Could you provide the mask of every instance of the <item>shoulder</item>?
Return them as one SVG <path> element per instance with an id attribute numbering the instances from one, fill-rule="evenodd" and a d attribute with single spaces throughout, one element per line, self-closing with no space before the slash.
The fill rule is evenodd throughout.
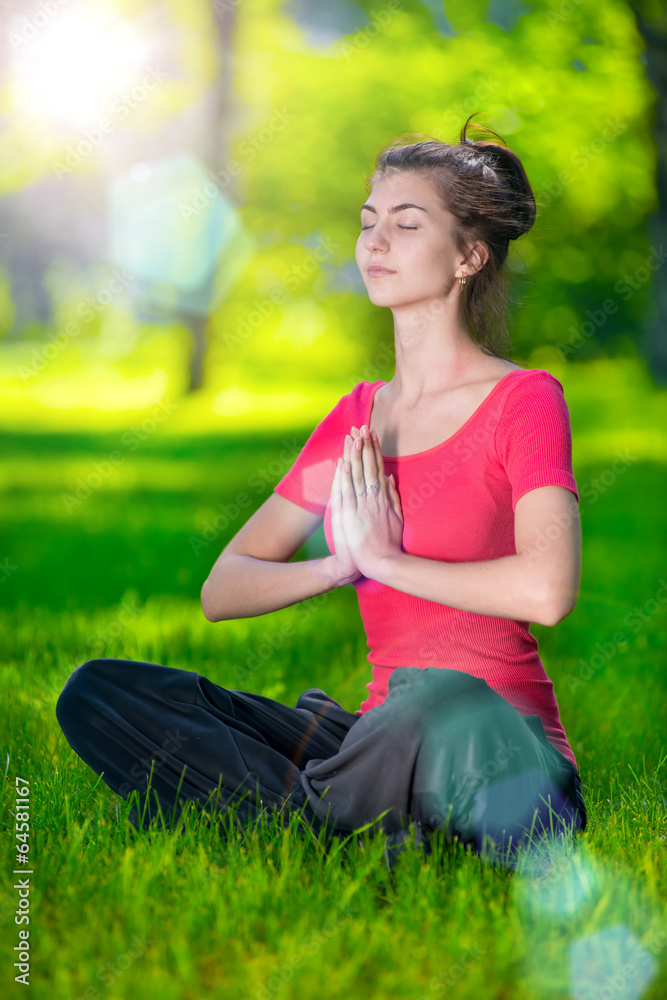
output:
<path id="1" fill-rule="evenodd" d="M 387 384 L 381 380 L 376 380 L 372 382 L 368 381 L 364 381 L 357 383 L 348 395 L 344 398 L 349 399 L 352 404 L 366 402 L 371 395 L 382 385 Z"/>
<path id="2" fill-rule="evenodd" d="M 548 371 L 540 369 L 524 369 L 513 372 L 505 381 L 504 391 L 499 402 L 499 414 L 495 432 L 495 445 L 497 455 L 506 457 L 510 450 L 520 442 L 532 441 L 538 448 L 548 441 L 567 442 L 571 436 L 569 411 L 561 382 Z"/>
<path id="3" fill-rule="evenodd" d="M 381 380 L 372 381 L 364 381 L 357 383 L 350 392 L 341 398 L 338 405 L 343 413 L 348 417 L 352 425 L 362 422 L 367 418 L 372 398 L 378 388 L 386 383 Z"/>
<path id="4" fill-rule="evenodd" d="M 334 408 L 347 407 L 365 402 L 380 384 L 385 384 L 378 380 L 373 382 L 363 381 L 356 384 L 348 393 L 341 397 Z"/>
<path id="5" fill-rule="evenodd" d="M 348 393 L 343 396 L 328 410 L 324 414 L 311 433 L 311 440 L 334 440 L 348 432 L 350 427 L 354 425 L 361 425 L 366 418 L 370 402 L 370 396 L 381 382 L 360 382 Z"/>
<path id="6" fill-rule="evenodd" d="M 563 391 L 563 387 L 560 381 L 551 373 L 546 370 L 537 368 L 533 369 L 521 368 L 519 367 L 509 372 L 505 381 L 510 389 L 520 385 L 525 388 L 531 388 L 549 384 L 557 386 Z"/>
<path id="7" fill-rule="evenodd" d="M 501 382 L 502 389 L 500 402 L 503 412 L 511 412 L 517 408 L 529 406 L 533 409 L 542 407 L 552 403 L 565 404 L 564 389 L 560 381 L 548 371 L 541 369 L 525 369 L 517 368 L 508 374 Z"/>

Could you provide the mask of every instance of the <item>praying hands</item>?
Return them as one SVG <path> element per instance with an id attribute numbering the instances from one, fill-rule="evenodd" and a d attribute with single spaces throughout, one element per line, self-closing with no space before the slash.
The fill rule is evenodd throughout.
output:
<path id="1" fill-rule="evenodd" d="M 377 434 L 364 425 L 359 431 L 353 426 L 351 434 L 346 435 L 343 457 L 338 459 L 331 491 L 331 522 L 337 569 L 341 583 L 351 583 L 362 575 L 375 580 L 384 562 L 400 557 L 403 526 L 403 517 L 399 495 L 392 475 L 386 477 Z"/>

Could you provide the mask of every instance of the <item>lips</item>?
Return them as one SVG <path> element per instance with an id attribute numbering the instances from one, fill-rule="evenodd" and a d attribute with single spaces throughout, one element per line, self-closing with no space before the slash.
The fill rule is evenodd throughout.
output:
<path id="1" fill-rule="evenodd" d="M 378 265 L 374 265 L 368 268 L 368 275 L 375 276 L 385 274 L 391 274 L 395 272 Z"/>

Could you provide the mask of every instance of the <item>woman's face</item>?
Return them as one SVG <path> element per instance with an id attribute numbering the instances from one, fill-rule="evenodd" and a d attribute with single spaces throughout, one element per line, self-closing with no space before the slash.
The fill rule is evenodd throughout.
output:
<path id="1" fill-rule="evenodd" d="M 356 259 L 371 301 L 375 304 L 390 307 L 447 297 L 456 282 L 455 274 L 461 263 L 450 236 L 451 214 L 442 206 L 433 179 L 418 173 L 410 171 L 387 174 L 379 178 L 373 186 L 367 203 L 361 210 L 361 230 L 356 246 Z M 383 271 L 373 271 L 374 267 L 387 269 Z M 465 267 L 465 273 L 470 273 L 470 267 Z"/>

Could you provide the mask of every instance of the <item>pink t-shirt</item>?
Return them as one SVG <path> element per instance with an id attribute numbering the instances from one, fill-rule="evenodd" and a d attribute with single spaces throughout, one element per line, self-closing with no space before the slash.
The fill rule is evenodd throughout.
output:
<path id="1" fill-rule="evenodd" d="M 531 489 L 547 485 L 565 486 L 579 499 L 573 474 L 569 414 L 561 383 L 551 373 L 538 369 L 514 369 L 507 373 L 457 432 L 437 446 L 411 456 L 384 457 L 386 474 L 393 472 L 402 505 L 404 521 L 402 549 L 412 555 L 452 562 L 491 560 L 516 553 L 514 541 L 514 508 L 519 498 Z M 373 667 L 368 698 L 360 705 L 359 714 L 381 704 L 387 694 L 388 677 L 397 666 L 455 668 L 483 679 L 523 715 L 539 714 L 549 741 L 577 766 L 563 728 L 554 691 L 538 653 L 538 642 L 529 630 L 529 623 L 469 612 L 410 595 L 363 576 L 354 582 Z M 337 457 L 342 456 L 345 433 L 369 421 L 374 394 L 384 381 L 358 383 L 316 427 L 290 470 L 275 487 L 275 492 L 323 518 L 325 537 L 332 553 L 330 494 Z"/>

